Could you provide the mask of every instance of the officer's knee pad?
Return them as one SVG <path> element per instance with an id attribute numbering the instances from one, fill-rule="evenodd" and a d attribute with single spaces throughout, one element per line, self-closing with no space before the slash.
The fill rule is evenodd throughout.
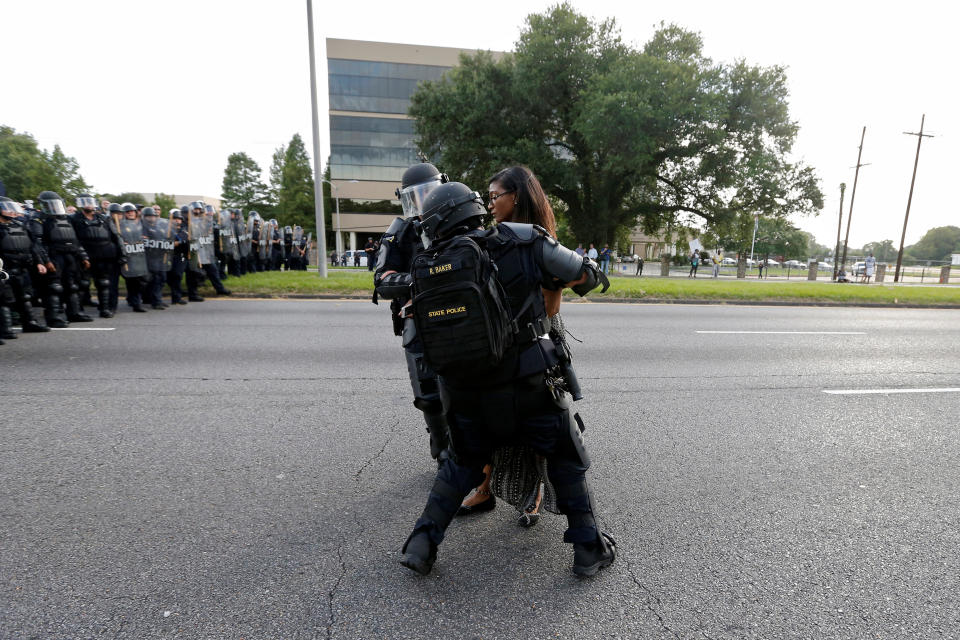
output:
<path id="1" fill-rule="evenodd" d="M 52 293 L 59 295 L 63 293 L 63 288 L 59 281 L 53 281 L 49 284 L 49 288 Z"/>

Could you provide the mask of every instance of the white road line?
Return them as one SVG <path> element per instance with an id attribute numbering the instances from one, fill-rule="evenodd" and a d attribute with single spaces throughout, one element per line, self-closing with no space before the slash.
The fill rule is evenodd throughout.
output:
<path id="1" fill-rule="evenodd" d="M 706 330 L 695 332 L 699 334 L 780 334 L 803 335 L 866 335 L 866 332 L 853 332 L 831 331 L 717 331 Z"/>
<path id="2" fill-rule="evenodd" d="M 828 394 L 843 395 L 876 394 L 893 394 L 916 393 L 955 393 L 960 392 L 960 388 L 920 388 L 912 389 L 900 388 L 898 389 L 872 389 L 850 390 L 823 390 L 823 392 Z"/>
<path id="3" fill-rule="evenodd" d="M 52 328 L 53 331 L 112 331 L 116 329 L 112 327 L 108 328 L 86 327 L 68 327 L 64 328 Z"/>

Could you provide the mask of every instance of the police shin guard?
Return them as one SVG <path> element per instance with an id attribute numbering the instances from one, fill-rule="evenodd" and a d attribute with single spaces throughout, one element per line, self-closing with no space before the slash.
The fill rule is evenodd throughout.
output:
<path id="1" fill-rule="evenodd" d="M 67 317 L 70 322 L 90 322 L 94 320 L 88 315 L 84 313 L 80 305 L 79 297 L 78 293 L 74 292 L 67 297 Z"/>
<path id="2" fill-rule="evenodd" d="M 16 339 L 17 335 L 12 331 L 12 314 L 8 306 L 0 306 L 0 338 L 5 339 Z"/>
<path id="3" fill-rule="evenodd" d="M 45 324 L 35 321 L 33 314 L 33 307 L 29 301 L 24 301 L 20 308 L 20 320 L 22 324 L 23 333 L 27 333 L 50 332 L 50 327 Z"/>
<path id="4" fill-rule="evenodd" d="M 431 457 L 440 463 L 449 456 L 448 448 L 449 446 L 449 434 L 447 422 L 443 414 L 424 412 L 424 417 L 429 435 Z"/>
<path id="5" fill-rule="evenodd" d="M 64 328 L 69 326 L 60 296 L 58 292 L 50 288 L 44 297 L 44 314 L 48 326 L 54 328 Z"/>

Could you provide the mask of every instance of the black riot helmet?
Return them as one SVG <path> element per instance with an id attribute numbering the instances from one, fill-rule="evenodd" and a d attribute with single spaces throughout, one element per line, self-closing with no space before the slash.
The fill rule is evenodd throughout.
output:
<path id="1" fill-rule="evenodd" d="M 472 227 L 479 227 L 486 212 L 480 194 L 459 182 L 448 182 L 433 189 L 423 202 L 423 211 L 419 225 L 424 246 L 429 248 L 432 242 L 443 239 L 462 230 L 467 230 Z"/>
<path id="2" fill-rule="evenodd" d="M 400 188 L 396 190 L 396 196 L 400 199 L 405 217 L 413 217 L 422 215 L 424 200 L 429 193 L 440 185 L 448 182 L 448 177 L 440 172 L 432 163 L 420 163 L 411 166 L 403 174 Z"/>
<path id="3" fill-rule="evenodd" d="M 169 213 L 171 219 L 178 219 L 183 220 L 184 214 L 180 208 L 172 208 Z"/>
<path id="4" fill-rule="evenodd" d="M 291 226 L 288 225 L 284 227 L 284 233 L 287 234 L 292 234 L 293 232 L 293 230 Z"/>
<path id="5" fill-rule="evenodd" d="M 17 218 L 24 214 L 24 211 L 20 204 L 5 196 L 0 196 L 0 215 L 9 218 Z"/>
<path id="6" fill-rule="evenodd" d="M 197 210 L 204 211 L 204 203 L 201 201 L 193 201 L 187 205 L 190 211 Z"/>
<path id="7" fill-rule="evenodd" d="M 155 208 L 151 206 L 146 206 L 141 210 L 141 215 L 146 216 L 157 216 L 159 215 Z"/>
<path id="8" fill-rule="evenodd" d="M 84 193 L 78 195 L 76 198 L 76 206 L 81 209 L 92 211 L 97 209 L 97 204 L 96 199 L 89 194 Z"/>
<path id="9" fill-rule="evenodd" d="M 182 216 L 186 216 L 190 213 L 191 209 L 190 205 L 183 205 L 180 207 L 180 211 L 182 215 Z"/>
<path id="10" fill-rule="evenodd" d="M 137 209 L 136 205 L 132 203 L 126 202 L 128 203 L 123 203 L 121 206 L 121 211 L 125 213 L 129 211 L 136 211 Z"/>
<path id="11" fill-rule="evenodd" d="M 113 214 L 117 213 L 121 213 L 123 210 L 119 203 L 111 203 L 108 207 L 108 213 Z"/>
<path id="12" fill-rule="evenodd" d="M 43 191 L 38 196 L 41 208 L 43 212 L 49 215 L 66 215 L 65 204 L 58 194 L 52 191 Z"/>

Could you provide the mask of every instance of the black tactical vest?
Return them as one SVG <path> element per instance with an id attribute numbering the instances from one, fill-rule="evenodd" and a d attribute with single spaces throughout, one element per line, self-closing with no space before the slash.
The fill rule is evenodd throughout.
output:
<path id="1" fill-rule="evenodd" d="M 13 263 L 22 264 L 31 260 L 31 253 L 32 241 L 23 225 L 17 221 L 0 225 L 0 253 L 4 259 Z"/>
<path id="2" fill-rule="evenodd" d="M 49 247 L 57 251 L 68 253 L 76 252 L 79 244 L 75 231 L 73 227 L 65 216 L 52 216 L 46 226 L 47 233 L 46 237 Z"/>
<path id="3" fill-rule="evenodd" d="M 533 247 L 535 242 L 543 241 L 534 233 L 532 240 L 521 240 L 508 225 L 498 225 L 496 236 L 487 241 L 486 247 L 490 256 L 498 267 L 498 279 L 504 289 L 513 314 L 521 314 L 517 319 L 517 325 L 522 328 L 531 325 L 537 326 L 547 317 L 541 285 L 542 273 L 535 261 Z M 533 291 L 532 300 L 521 313 L 523 306 L 531 295 Z"/>
<path id="4" fill-rule="evenodd" d="M 88 220 L 80 214 L 77 219 L 76 229 L 78 238 L 92 259 L 104 259 L 116 257 L 116 247 L 112 241 L 106 222 L 99 216 L 95 216 L 93 220 Z"/>

